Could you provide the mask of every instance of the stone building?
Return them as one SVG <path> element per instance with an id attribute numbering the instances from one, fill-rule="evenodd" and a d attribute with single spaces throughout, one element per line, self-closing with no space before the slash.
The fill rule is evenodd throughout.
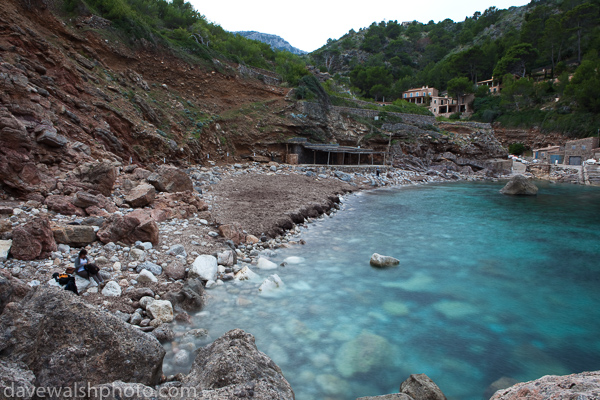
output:
<path id="1" fill-rule="evenodd" d="M 471 94 L 457 98 L 452 98 L 445 94 L 440 95 L 438 89 L 428 87 L 427 85 L 423 87 L 410 89 L 402 93 L 402 99 L 415 104 L 427 106 L 434 116 L 441 116 L 448 117 L 456 112 L 470 114 L 473 112 L 471 105 L 475 95 Z"/>
<path id="2" fill-rule="evenodd" d="M 600 152 L 598 148 L 599 144 L 599 140 L 598 137 L 590 137 L 582 139 L 568 141 L 565 146 L 565 154 L 564 163 L 570 165 L 581 165 L 583 161 L 593 158 Z"/>
<path id="3" fill-rule="evenodd" d="M 558 164 L 562 164 L 564 160 L 564 150 L 561 150 L 560 146 L 547 146 L 549 147 L 534 149 L 532 150 L 533 154 L 533 158 L 542 162 L 553 164 L 557 163 Z"/>

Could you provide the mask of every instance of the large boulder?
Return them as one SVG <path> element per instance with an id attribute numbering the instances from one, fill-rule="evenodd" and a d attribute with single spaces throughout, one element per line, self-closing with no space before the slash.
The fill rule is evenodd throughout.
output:
<path id="1" fill-rule="evenodd" d="M 268 357 L 257 349 L 253 336 L 239 329 L 235 329 L 226 333 L 208 346 L 199 349 L 189 374 L 182 381 L 182 386 L 204 390 L 202 394 L 211 399 L 228 399 L 247 396 L 257 400 L 269 400 L 273 399 L 286 400 L 295 399 L 293 390 L 283 375 L 281 369 Z"/>
<path id="2" fill-rule="evenodd" d="M 0 359 L 0 399 L 32 399 L 36 389 L 34 385 L 35 377 L 33 372 L 29 371 L 25 364 L 18 362 L 18 363 L 9 361 L 4 359 Z"/>
<path id="3" fill-rule="evenodd" d="M 99 194 L 95 195 L 84 191 L 78 191 L 75 195 L 72 201 L 75 206 L 85 209 L 90 213 L 90 208 L 94 208 L 103 209 L 109 212 L 115 212 L 117 209 L 113 202 L 103 195 Z"/>
<path id="4" fill-rule="evenodd" d="M 76 185 L 85 188 L 98 192 L 105 196 L 110 196 L 117 177 L 117 170 L 111 162 L 107 161 L 102 161 L 100 162 L 92 162 L 83 164 L 77 168 L 75 172 L 79 181 Z"/>
<path id="5" fill-rule="evenodd" d="M 45 199 L 44 203 L 48 208 L 49 210 L 65 215 L 70 215 L 85 216 L 86 214 L 82 208 L 77 206 L 73 204 L 73 198 L 68 196 L 56 195 L 50 195 Z"/>
<path id="6" fill-rule="evenodd" d="M 149 213 L 143 210 L 136 210 L 124 216 L 113 214 L 106 219 L 101 229 L 96 233 L 99 240 L 106 244 L 107 243 L 121 241 L 131 244 L 137 241 L 150 242 L 154 245 L 157 245 L 159 240 L 159 227 Z"/>
<path id="7" fill-rule="evenodd" d="M 374 253 L 371 258 L 370 261 L 370 265 L 375 267 L 382 268 L 390 267 L 399 265 L 399 260 L 395 258 L 388 256 L 384 256 L 377 253 Z"/>
<path id="8" fill-rule="evenodd" d="M 7 271 L 0 271 L 0 314 L 2 313 L 6 305 L 11 302 L 19 301 L 25 297 L 33 289 L 28 285 L 19 279 L 14 277 Z"/>
<path id="9" fill-rule="evenodd" d="M 162 300 L 169 300 L 175 308 L 193 312 L 201 310 L 204 304 L 204 286 L 201 278 L 191 278 L 186 280 L 181 290 L 169 292 L 162 296 Z"/>
<path id="10" fill-rule="evenodd" d="M 33 260 L 39 258 L 44 258 L 50 255 L 50 253 L 57 250 L 57 246 L 49 221 L 46 217 L 39 217 L 13 230 L 13 241 L 11 249 L 11 253 L 14 258 L 21 260 Z"/>
<path id="11" fill-rule="evenodd" d="M 490 400 L 515 400 L 519 399 L 536 400 L 544 400 L 548 399 L 557 400 L 588 399 L 598 399 L 600 392 L 600 371 L 595 371 L 563 376 L 548 375 L 536 380 L 517 384 L 507 389 L 503 389 L 496 392 Z"/>
<path id="12" fill-rule="evenodd" d="M 144 207 L 150 205 L 154 200 L 156 195 L 156 191 L 153 185 L 143 183 L 133 188 L 125 197 L 125 202 L 132 207 L 139 208 Z"/>
<path id="13" fill-rule="evenodd" d="M 412 374 L 409 378 L 402 383 L 400 387 L 400 392 L 406 394 L 414 399 L 423 400 L 446 400 L 445 396 L 436 384 L 425 374 Z"/>
<path id="14" fill-rule="evenodd" d="M 71 292 L 49 286 L 40 286 L 21 302 L 8 304 L 0 318 L 0 353 L 7 361 L 24 363 L 35 375 L 35 385 L 39 387 L 82 387 L 120 380 L 130 382 L 135 382 L 151 386 L 159 383 L 162 373 L 162 361 L 166 351 L 154 337 L 137 330 L 116 317 L 85 303 Z"/>
<path id="15" fill-rule="evenodd" d="M 63 226 L 56 226 L 52 227 L 52 230 L 56 243 L 61 244 L 66 244 L 73 247 L 83 247 L 94 242 L 96 239 L 96 233 L 93 226 L 79 225 L 67 225 Z"/>
<path id="16" fill-rule="evenodd" d="M 150 175 L 146 180 L 160 192 L 171 192 L 169 193 L 188 191 L 193 191 L 193 182 L 187 174 L 178 168 L 171 166 L 165 166 L 163 165 L 154 173 Z"/>
<path id="17" fill-rule="evenodd" d="M 537 195 L 538 189 L 535 185 L 523 175 L 515 175 L 500 191 L 500 193 L 508 195 Z"/>

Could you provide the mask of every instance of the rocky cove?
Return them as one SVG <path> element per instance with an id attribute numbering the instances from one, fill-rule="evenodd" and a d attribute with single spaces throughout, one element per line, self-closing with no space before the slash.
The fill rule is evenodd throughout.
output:
<path id="1" fill-rule="evenodd" d="M 344 193 L 376 187 L 413 186 L 429 182 L 480 180 L 482 175 L 444 174 L 434 170 L 424 173 L 395 169 L 378 174 L 367 166 L 362 172 L 343 172 L 333 168 L 254 163 L 210 167 L 191 167 L 185 171 L 161 165 L 153 172 L 134 166 L 113 166 L 110 195 L 86 196 L 81 192 L 44 202 L 10 200 L 3 202 L 3 236 L 10 241 L 21 261 L 10 256 L 2 265 L 1 354 L 3 387 L 82 387 L 89 384 L 115 393 L 126 388 L 148 389 L 149 396 L 164 395 L 166 388 L 194 388 L 201 398 L 294 398 L 293 391 L 278 366 L 257 349 L 252 336 L 240 330 L 234 330 L 215 340 L 207 335 L 207 330 L 189 325 L 195 316 L 202 316 L 204 304 L 211 299 L 211 290 L 253 278 L 253 270 L 268 274 L 279 266 L 271 260 L 280 250 L 303 246 L 303 240 L 298 235 L 306 224 L 322 215 L 335 213 L 340 206 L 340 196 Z M 50 276 L 70 265 L 79 248 L 84 246 L 101 268 L 101 274 L 108 282 L 101 290 L 94 284 L 77 276 L 80 298 L 59 288 Z M 444 398 L 439 389 L 425 376 L 416 375 L 402 385 L 404 391 L 393 398 Z M 554 379 L 552 383 L 582 379 L 587 385 L 582 393 L 597 391 L 596 374 Z M 172 364 L 191 367 L 189 374 L 163 374 L 162 361 L 167 352 Z M 281 278 L 273 274 L 250 290 L 276 293 Z M 110 166 L 99 163 L 88 166 L 89 170 L 111 170 Z M 517 398 L 512 390 L 495 398 Z M 422 395 L 421 387 L 429 388 L 432 397 Z M 116 364 L 123 365 L 123 369 L 111 367 Z M 174 320 L 177 328 L 170 327 Z"/>
<path id="2" fill-rule="evenodd" d="M 511 171 L 505 148 L 489 124 L 438 123 L 431 118 L 408 114 L 396 115 L 396 123 L 383 125 L 376 135 L 367 123 L 380 113 L 356 108 L 331 107 L 294 100 L 292 90 L 249 67 L 214 58 L 195 64 L 154 43 L 139 41 L 134 47 L 115 36 L 110 21 L 93 14 L 71 20 L 56 18 L 49 1 L 0 1 L 0 286 L 0 398 L 230 398 L 292 399 L 295 393 L 279 367 L 256 346 L 254 336 L 235 328 L 213 338 L 197 319 L 207 318 L 205 309 L 220 293 L 248 283 L 241 291 L 278 293 L 278 253 L 306 248 L 302 235 L 311 222 L 325 220 L 343 206 L 343 194 L 381 187 L 412 187 L 428 183 L 475 181 L 498 178 Z M 388 152 L 388 166 L 352 166 L 288 165 L 283 163 L 288 140 L 297 137 Z M 598 398 L 598 374 L 591 372 L 515 385 L 496 394 L 494 399 L 533 398 Z M 101 286 L 76 276 L 80 297 L 62 289 L 51 276 L 70 266 L 81 248 L 87 249 L 107 283 Z M 445 397 L 429 378 L 414 369 L 407 372 L 384 399 L 440 399 Z M 347 346 L 375 365 L 383 352 L 360 343 L 382 343 L 377 335 L 364 334 Z M 573 169 L 532 171 L 536 176 L 557 181 L 583 181 Z M 249 302 L 239 292 L 227 297 L 241 306 Z M 389 304 L 394 313 L 405 313 L 404 304 Z M 540 135 L 535 145 L 546 146 L 551 139 Z M 43 388 L 64 388 L 62 393 L 45 393 Z M 516 382 L 503 380 L 495 389 L 505 388 Z M 253 272 L 262 275 L 258 282 L 248 280 Z M 326 386 L 335 388 L 336 379 L 325 379 Z M 340 370 L 352 376 L 351 371 L 341 363 Z M 323 386 L 323 377 L 313 384 Z"/>

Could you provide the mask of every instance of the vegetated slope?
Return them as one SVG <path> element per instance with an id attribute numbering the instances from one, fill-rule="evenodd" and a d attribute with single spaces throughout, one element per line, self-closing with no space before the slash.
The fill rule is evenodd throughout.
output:
<path id="1" fill-rule="evenodd" d="M 288 42 L 279 36 L 271 34 L 262 33 L 254 31 L 239 31 L 234 33 L 245 37 L 252 40 L 256 40 L 270 45 L 274 49 L 280 50 L 287 51 L 294 54 L 303 55 L 308 53 L 295 47 L 294 47 Z"/>
<path id="2" fill-rule="evenodd" d="M 393 100 L 400 97 L 403 91 L 415 87 L 428 86 L 443 90 L 461 86 L 478 97 L 474 104 L 476 114 L 471 118 L 485 122 L 499 122 L 508 127 L 540 128 L 544 132 L 557 132 L 571 136 L 586 136 L 596 133 L 600 108 L 594 95 L 600 88 L 599 71 L 592 65 L 597 65 L 600 46 L 600 3 L 596 0 L 543 0 L 532 2 L 526 6 L 500 10 L 495 7 L 479 12 L 461 22 L 455 22 L 448 19 L 438 23 L 400 23 L 393 21 L 374 23 L 369 27 L 356 32 L 352 30 L 338 40 L 330 40 L 327 45 L 310 54 L 311 60 L 320 70 L 329 72 L 339 84 L 351 87 L 354 93 L 367 98 Z M 485 88 L 468 87 L 470 82 L 493 78 L 503 83 L 505 90 L 500 97 L 490 98 Z"/>
<path id="3" fill-rule="evenodd" d="M 199 64 L 182 58 L 171 48 L 156 46 L 134 49 L 119 40 L 109 21 L 93 15 L 75 20 L 73 27 L 59 20 L 45 7 L 23 7 L 23 3 L 15 0 L 0 2 L 0 126 L 3 144 L 0 148 L 0 179 L 6 191 L 23 195 L 44 184 L 48 177 L 64 174 L 83 162 L 102 159 L 145 165 L 156 162 L 195 163 L 223 159 L 235 152 L 235 137 L 219 128 L 220 117 L 253 104 L 271 104 L 275 110 L 286 105 L 284 98 L 288 90 L 239 73 L 237 64 L 215 59 Z M 252 117 L 242 116 L 251 128 L 241 130 L 240 135 L 270 135 L 255 128 Z M 259 117 L 268 120 L 273 110 L 268 109 Z"/>

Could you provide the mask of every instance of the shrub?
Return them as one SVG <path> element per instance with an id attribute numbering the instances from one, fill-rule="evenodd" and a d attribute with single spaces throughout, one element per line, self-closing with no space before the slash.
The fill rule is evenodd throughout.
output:
<path id="1" fill-rule="evenodd" d="M 525 151 L 526 150 L 526 146 L 522 143 L 513 143 L 509 145 L 508 150 L 510 154 L 518 155 L 522 155 Z"/>

